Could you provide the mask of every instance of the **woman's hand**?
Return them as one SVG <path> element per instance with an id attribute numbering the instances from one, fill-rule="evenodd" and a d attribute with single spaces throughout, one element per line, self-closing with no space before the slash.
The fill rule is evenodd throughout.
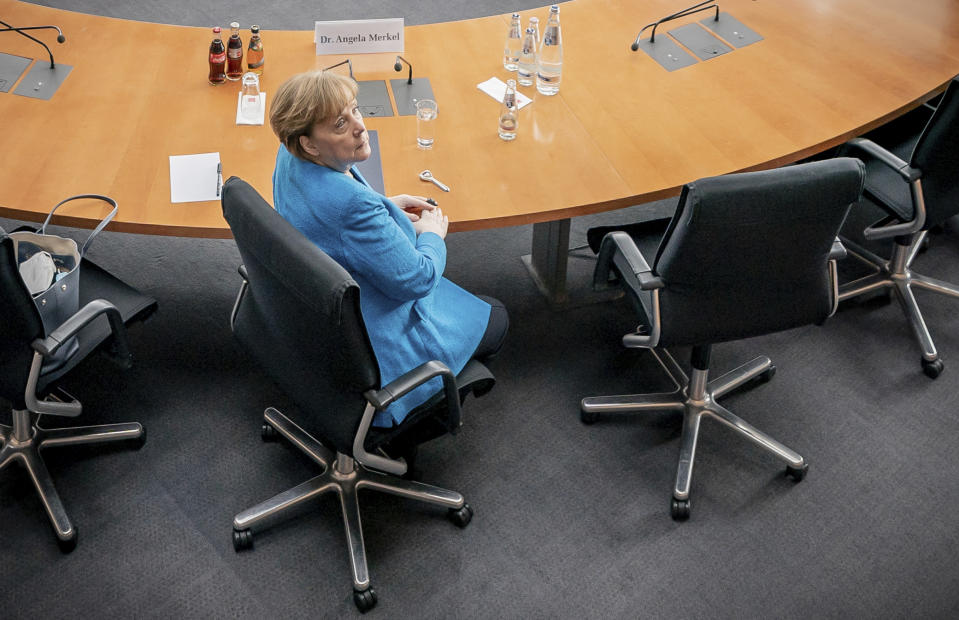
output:
<path id="1" fill-rule="evenodd" d="M 423 211 L 429 211 L 434 209 L 434 206 L 427 202 L 425 197 L 417 196 L 412 196 L 405 194 L 395 196 L 388 198 L 406 213 L 407 216 L 413 223 L 419 220 Z"/>
<path id="2" fill-rule="evenodd" d="M 412 223 L 417 235 L 427 232 L 433 232 L 444 239 L 447 233 L 449 224 L 448 217 L 444 216 L 440 208 L 429 205 L 429 210 L 422 210 L 419 217 Z"/>

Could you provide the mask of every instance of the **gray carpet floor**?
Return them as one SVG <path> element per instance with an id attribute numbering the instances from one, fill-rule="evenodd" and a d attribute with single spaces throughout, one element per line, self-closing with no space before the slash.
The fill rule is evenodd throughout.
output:
<path id="1" fill-rule="evenodd" d="M 551 310 L 535 290 L 519 258 L 529 250 L 531 227 L 450 234 L 447 276 L 468 289 L 504 300 L 513 321 L 508 342 L 492 367 L 499 381 L 489 396 L 467 403 L 463 432 L 424 445 L 419 462 L 424 480 L 463 492 L 477 513 L 464 531 L 447 522 L 443 511 L 376 493 L 361 495 L 365 542 L 379 605 L 369 617 L 396 618 L 745 618 L 947 618 L 959 615 L 958 448 L 954 399 L 959 373 L 959 305 L 930 294 L 917 294 L 947 368 L 936 382 L 921 375 L 918 350 L 897 305 L 868 302 L 845 307 L 824 325 L 715 346 L 712 363 L 719 372 L 766 353 L 779 368 L 773 381 L 723 399 L 729 408 L 802 453 L 812 463 L 808 478 L 797 485 L 786 479 L 780 463 L 713 422 L 704 423 L 692 487 L 692 519 L 675 524 L 668 513 L 681 421 L 672 414 L 604 420 L 587 427 L 579 422 L 579 401 L 583 396 L 659 390 L 668 386 L 648 353 L 621 348 L 620 337 L 636 327 L 624 300 Z M 258 536 L 253 551 L 236 554 L 230 540 L 232 515 L 315 474 L 311 462 L 285 443 L 263 444 L 258 433 L 261 411 L 271 404 L 295 417 L 295 410 L 233 340 L 227 323 L 236 290 L 238 254 L 232 241 L 167 238 L 105 232 L 92 247 L 91 258 L 160 301 L 159 313 L 130 333 L 137 365 L 123 373 L 97 356 L 77 370 L 66 385 L 86 406 L 76 425 L 139 419 L 150 429 L 143 449 L 51 449 L 45 458 L 81 538 L 74 553 L 61 556 L 30 482 L 17 466 L 0 472 L 0 617 L 241 618 L 354 616 L 339 506 L 331 496 L 318 500 L 312 511 Z M 959 283 L 959 228 L 948 227 L 914 263 L 921 272 Z M 573 243 L 583 243 L 587 227 L 670 213 L 673 200 L 573 221 Z M 119 2 L 59 3 L 61 7 L 151 20 L 160 3 L 142 4 L 141 13 L 124 16 Z M 156 20 L 205 25 L 216 4 L 204 1 L 206 9 L 185 5 Z M 592 270 L 590 260 L 572 259 L 570 282 L 585 297 Z M 432 21 L 433 8 L 383 5 L 386 15 L 407 11 L 410 23 Z M 462 3 L 477 12 L 511 10 L 489 4 Z M 300 11 L 312 20 L 320 10 L 304 4 Z"/>

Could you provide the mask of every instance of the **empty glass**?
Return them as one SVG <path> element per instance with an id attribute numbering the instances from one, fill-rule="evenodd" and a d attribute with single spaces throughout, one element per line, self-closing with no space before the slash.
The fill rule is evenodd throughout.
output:
<path id="1" fill-rule="evenodd" d="M 252 72 L 248 72 L 242 76 L 241 89 L 240 112 L 242 119 L 250 123 L 261 123 L 262 110 L 258 76 Z"/>
<path id="2" fill-rule="evenodd" d="M 434 141 L 435 125 L 435 121 L 438 111 L 437 103 L 433 100 L 427 99 L 416 100 L 417 132 L 417 143 L 420 148 L 428 149 L 432 147 Z"/>

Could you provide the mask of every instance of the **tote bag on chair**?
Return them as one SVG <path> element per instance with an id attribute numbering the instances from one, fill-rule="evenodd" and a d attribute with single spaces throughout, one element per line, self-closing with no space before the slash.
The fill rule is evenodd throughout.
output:
<path id="1" fill-rule="evenodd" d="M 38 232 L 18 231 L 7 234 L 13 240 L 21 278 L 32 296 L 43 323 L 45 336 L 49 336 L 59 326 L 79 310 L 79 283 L 81 260 L 96 235 L 113 219 L 117 212 L 117 203 L 111 198 L 95 194 L 84 194 L 67 198 L 53 207 Z M 95 227 L 80 249 L 74 240 L 46 233 L 46 228 L 57 209 L 67 202 L 80 199 L 92 199 L 104 201 L 112 206 L 112 211 Z M 79 345 L 74 337 L 62 345 L 52 359 L 48 358 L 44 364 L 44 371 L 50 371 L 61 365 L 74 354 Z"/>

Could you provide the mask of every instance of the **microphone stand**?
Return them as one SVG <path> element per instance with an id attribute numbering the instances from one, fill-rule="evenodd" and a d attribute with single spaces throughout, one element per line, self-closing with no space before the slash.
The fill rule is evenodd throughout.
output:
<path id="1" fill-rule="evenodd" d="M 347 58 L 347 59 L 323 69 L 323 71 L 329 70 L 345 64 L 348 65 L 349 73 L 349 77 L 355 81 L 352 66 L 351 59 Z"/>
<path id="2" fill-rule="evenodd" d="M 639 47 L 639 43 L 642 33 L 647 29 L 652 27 L 652 31 L 650 39 L 650 43 L 654 43 L 656 28 L 662 23 L 711 9 L 715 7 L 715 14 L 714 21 L 719 21 L 719 7 L 715 0 L 706 0 L 665 17 L 655 22 L 648 24 L 641 29 L 631 46 L 632 51 L 636 51 Z"/>
<path id="3" fill-rule="evenodd" d="M 33 40 L 45 48 L 48 53 L 50 60 L 50 69 L 56 68 L 51 50 L 47 45 L 38 39 L 24 32 L 28 30 L 55 29 L 58 33 L 57 42 L 62 44 L 66 39 L 59 27 L 51 25 L 27 27 L 20 28 L 14 27 L 0 19 L 0 23 L 6 28 L 0 28 L 0 32 L 16 32 L 29 39 Z"/>
<path id="4" fill-rule="evenodd" d="M 396 56 L 396 61 L 394 65 L 394 70 L 398 72 L 402 70 L 402 65 L 400 61 L 405 64 L 409 67 L 409 71 L 407 85 L 413 85 L 412 69 L 412 65 L 406 59 L 399 55 Z"/>

